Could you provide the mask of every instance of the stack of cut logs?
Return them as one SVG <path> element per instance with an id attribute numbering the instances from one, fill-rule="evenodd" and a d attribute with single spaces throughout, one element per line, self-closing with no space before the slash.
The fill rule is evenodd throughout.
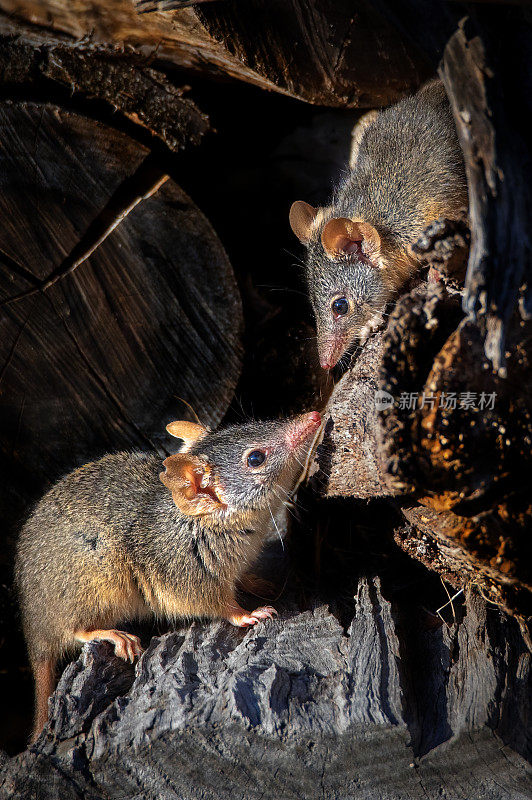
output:
<path id="1" fill-rule="evenodd" d="M 468 17 L 459 3 L 408 1 L 400 13 L 388 0 L 223 0 L 195 3 L 118 0 L 0 0 L 0 439 L 2 536 L 11 544 L 20 517 L 59 474 L 108 450 L 134 448 L 168 454 L 164 427 L 185 399 L 212 428 L 222 421 L 252 368 L 243 323 L 258 306 L 267 321 L 273 314 L 253 290 L 253 264 L 232 266 L 212 224 L 177 182 L 201 169 L 202 151 L 247 109 L 233 99 L 243 83 L 272 103 L 271 93 L 318 106 L 348 110 L 381 107 L 412 91 L 438 70 L 449 95 L 466 163 L 470 201 L 468 219 L 435 221 L 412 246 L 432 276 L 400 297 L 386 324 L 357 354 L 329 394 L 323 438 L 311 466 L 309 484 L 325 511 L 330 498 L 350 498 L 354 525 L 360 504 L 393 504 L 400 519 L 389 532 L 397 545 L 462 596 L 460 619 L 421 633 L 373 574 L 359 578 L 347 627 L 323 603 L 318 589 L 309 601 L 291 592 L 269 632 L 230 633 L 221 624 L 195 625 L 153 641 L 137 675 L 108 657 L 105 644 L 92 645 L 65 672 L 52 702 L 51 721 L 35 748 L 6 763 L 0 781 L 0 796 L 72 798 L 277 797 L 376 798 L 467 797 L 526 797 L 526 758 L 530 759 L 532 568 L 532 275 L 529 225 L 532 187 L 530 138 L 523 122 L 532 109 L 531 24 L 521 4 L 475 4 Z M 213 95 L 227 97 L 227 109 L 209 120 Z M 325 389 L 307 350 L 310 388 Z M 296 411 L 309 402 L 307 393 L 290 403 Z"/>

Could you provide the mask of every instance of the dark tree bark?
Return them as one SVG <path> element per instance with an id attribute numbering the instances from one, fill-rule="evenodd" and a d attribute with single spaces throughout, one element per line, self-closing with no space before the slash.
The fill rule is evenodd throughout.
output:
<path id="1" fill-rule="evenodd" d="M 386 601 L 377 579 L 362 579 L 359 583 L 353 619 L 346 631 L 323 604 L 301 614 L 287 606 L 280 619 L 245 633 L 233 631 L 224 623 L 192 626 L 185 631 L 154 639 L 135 671 L 112 656 L 107 645 L 88 645 L 80 659 L 68 667 L 51 702 L 50 721 L 34 748 L 7 762 L 0 774 L 2 797 L 99 800 L 138 797 L 144 800 L 247 798 L 324 798 L 331 800 L 446 797 L 524 800 L 528 796 L 530 743 L 521 723 L 530 713 L 530 655 L 525 652 L 516 624 L 506 623 L 478 597 L 469 597 L 461 624 L 422 631 L 404 606 Z"/>
<path id="2" fill-rule="evenodd" d="M 523 624 L 531 611 L 532 565 L 530 488 L 532 426 L 530 344 L 530 324 L 517 323 L 510 341 L 506 378 L 501 378 L 490 367 L 478 329 L 463 317 L 458 296 L 441 288 L 418 287 L 398 303 L 385 332 L 378 333 L 356 358 L 354 365 L 336 386 L 328 404 L 324 437 L 315 458 L 314 481 L 327 496 L 363 498 L 394 495 L 412 527 L 398 531 L 395 539 L 405 549 L 458 588 L 477 585 L 487 598 L 518 614 Z M 464 407 L 462 398 L 470 392 L 473 385 L 475 401 Z"/>
<path id="3" fill-rule="evenodd" d="M 522 122 L 532 114 L 532 68 L 527 53 L 532 42 L 530 22 L 521 10 L 510 15 L 498 13 L 491 9 L 477 14 L 462 23 L 445 48 L 443 63 L 440 71 L 451 102 L 464 155 L 468 179 L 472 236 L 472 247 L 466 280 L 465 309 L 480 322 L 485 333 L 485 351 L 496 368 L 504 371 L 508 331 L 519 297 L 521 301 L 521 315 L 524 320 L 532 316 L 532 256 L 528 232 L 532 209 L 532 151 L 528 126 Z"/>
<path id="4" fill-rule="evenodd" d="M 498 370 L 504 370 L 506 332 L 517 304 L 522 318 L 529 319 L 532 312 L 532 258 L 528 230 L 531 213 L 532 151 L 527 122 L 532 112 L 532 67 L 528 56 L 532 43 L 532 29 L 527 3 L 449 3 L 437 1 L 429 4 L 420 3 L 416 0 L 405 0 L 398 9 L 397 3 L 378 0 L 377 7 L 401 32 L 405 38 L 420 49 L 439 72 L 450 100 L 465 157 L 469 189 L 472 243 L 471 256 L 468 267 L 464 307 L 481 327 L 487 355 Z"/>

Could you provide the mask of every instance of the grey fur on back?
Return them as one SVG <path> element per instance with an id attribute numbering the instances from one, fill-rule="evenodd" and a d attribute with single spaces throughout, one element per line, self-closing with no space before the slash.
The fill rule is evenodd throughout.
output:
<path id="1" fill-rule="evenodd" d="M 467 186 L 463 158 L 447 96 L 441 81 L 431 81 L 416 94 L 380 112 L 368 124 L 362 119 L 360 133 L 353 136 L 358 148 L 348 174 L 335 189 L 330 204 L 316 211 L 308 230 L 306 268 L 306 277 L 317 326 L 317 338 L 320 361 L 328 367 L 337 362 L 350 346 L 379 325 L 383 308 L 417 272 L 420 264 L 409 249 L 430 222 L 442 217 L 456 218 L 467 205 Z M 374 230 L 376 244 L 369 259 L 350 251 L 326 252 L 322 237 L 328 222 L 342 219 L 366 224 Z M 349 302 L 350 312 L 338 317 L 333 314 L 331 305 L 339 296 Z"/>
<path id="2" fill-rule="evenodd" d="M 406 246 L 419 234 L 426 219 L 427 204 L 433 202 L 435 206 L 460 208 L 467 201 L 467 186 L 463 161 L 452 114 L 444 88 L 440 81 L 432 81 L 419 92 L 380 112 L 375 121 L 367 128 L 361 142 L 353 169 L 336 191 L 332 203 L 336 215 L 367 220 L 381 233 L 387 234 Z"/>

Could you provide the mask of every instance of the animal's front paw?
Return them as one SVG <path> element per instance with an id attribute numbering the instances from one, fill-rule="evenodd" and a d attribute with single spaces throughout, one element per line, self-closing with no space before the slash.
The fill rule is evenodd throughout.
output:
<path id="1" fill-rule="evenodd" d="M 255 610 L 250 615 L 258 620 L 265 619 L 273 619 L 273 617 L 277 615 L 276 609 L 271 606 L 263 606 L 265 607 L 260 607 Z"/>
<path id="2" fill-rule="evenodd" d="M 385 320 L 381 312 L 377 312 L 362 328 L 359 335 L 359 340 L 361 345 L 365 344 L 370 335 L 380 329 L 384 324 Z"/>
<path id="3" fill-rule="evenodd" d="M 98 629 L 87 631 L 80 630 L 75 632 L 75 637 L 78 642 L 101 641 L 107 641 L 113 645 L 114 649 L 115 655 L 127 661 L 133 663 L 135 659 L 141 655 L 142 649 L 139 637 L 125 632 L 114 629 L 107 630 Z"/>
<path id="4" fill-rule="evenodd" d="M 277 615 L 277 611 L 273 607 L 269 606 L 260 607 L 250 613 L 239 607 L 232 606 L 227 614 L 226 619 L 233 625 L 239 627 L 247 627 L 255 625 L 258 622 L 263 619 L 272 619 L 274 615 Z"/>

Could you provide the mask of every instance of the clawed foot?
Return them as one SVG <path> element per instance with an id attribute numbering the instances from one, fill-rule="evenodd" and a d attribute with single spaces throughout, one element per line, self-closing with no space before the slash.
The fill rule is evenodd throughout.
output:
<path id="1" fill-rule="evenodd" d="M 377 331 L 384 323 L 384 318 L 381 312 L 377 312 L 362 328 L 359 334 L 359 341 L 361 345 L 365 344 L 370 335 Z"/>
<path id="2" fill-rule="evenodd" d="M 112 629 L 110 630 L 76 631 L 75 636 L 76 640 L 84 643 L 91 641 L 109 641 L 114 647 L 115 655 L 126 661 L 134 662 L 135 658 L 141 656 L 142 650 L 139 637 L 122 631 Z"/>
<path id="3" fill-rule="evenodd" d="M 258 622 L 263 619 L 273 619 L 273 617 L 277 615 L 277 611 L 272 606 L 263 606 L 249 613 L 240 607 L 232 608 L 227 617 L 228 621 L 233 625 L 239 627 L 246 627 L 255 625 Z"/>

